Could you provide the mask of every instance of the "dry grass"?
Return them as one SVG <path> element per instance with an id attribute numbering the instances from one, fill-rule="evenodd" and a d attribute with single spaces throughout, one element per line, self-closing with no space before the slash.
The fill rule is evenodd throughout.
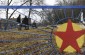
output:
<path id="1" fill-rule="evenodd" d="M 33 41 L 29 41 L 21 42 L 7 43 L 0 43 L 0 53 L 2 51 L 11 50 L 9 49 L 14 50 L 18 48 L 22 48 L 27 46 L 31 46 L 35 44 L 35 45 L 43 43 L 48 43 L 48 40 L 37 40 Z M 36 38 L 34 39 L 39 38 L 48 38 L 48 36 L 37 36 L 29 34 L 20 34 L 9 32 L 0 32 L 0 40 L 14 40 L 28 38 Z M 24 55 L 29 52 L 30 53 L 34 51 L 43 47 L 47 46 L 47 44 L 44 44 L 39 46 L 35 46 L 32 48 L 26 48 L 22 50 L 17 51 L 8 53 L 5 55 Z M 39 54 L 44 53 L 44 51 L 48 50 L 48 53 L 47 51 L 45 55 L 51 55 L 49 54 L 53 51 L 48 45 L 48 47 L 42 50 L 39 50 L 33 53 L 32 55 L 41 55 Z M 23 30 L 18 32 L 27 32 L 41 34 L 49 34 L 45 32 L 40 30 L 35 29 L 31 29 L 29 30 Z M 46 30 L 50 32 L 52 31 L 48 28 L 43 28 L 43 30 Z M 78 55 L 74 53 L 70 54 L 67 54 L 67 53 L 64 55 Z M 55 42 L 54 40 L 56 39 L 53 38 L 53 42 Z M 54 53 L 53 55 L 55 55 Z M 17 31 L 17 30 L 16 29 L 16 31 Z M 54 43 L 54 44 L 55 44 L 56 43 Z M 57 50 L 57 47 L 56 48 Z"/>
<path id="2" fill-rule="evenodd" d="M 2 51 L 11 50 L 9 49 L 14 50 L 17 48 L 22 48 L 26 46 L 31 46 L 35 44 L 36 45 L 41 43 L 45 43 L 49 41 L 45 40 L 37 40 L 35 41 L 29 41 L 21 42 L 7 43 L 0 43 L 0 53 Z M 20 34 L 8 32 L 0 32 L 0 40 L 14 40 L 28 38 L 49 38 L 45 36 L 39 36 L 39 37 L 34 35 L 28 34 Z M 10 54 L 8 53 L 5 55 L 19 55 L 19 54 L 23 55 L 27 52 L 29 52 L 29 53 L 39 48 L 41 48 L 41 46 L 38 46 L 38 47 L 26 49 L 22 50 L 23 51 L 11 52 Z M 32 29 L 28 30 L 23 30 L 18 32 L 27 32 L 41 34 L 46 34 L 44 32 L 36 29 Z M 42 46 L 42 47 L 47 45 L 45 44 L 43 45 Z M 39 53 L 39 52 L 38 51 L 38 53 Z"/>

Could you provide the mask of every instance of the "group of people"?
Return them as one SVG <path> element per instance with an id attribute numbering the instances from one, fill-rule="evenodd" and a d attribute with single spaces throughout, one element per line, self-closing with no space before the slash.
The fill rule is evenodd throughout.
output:
<path id="1" fill-rule="evenodd" d="M 26 15 L 23 19 L 24 20 L 21 20 L 21 16 L 20 14 L 17 18 L 18 25 L 18 29 L 21 30 L 22 27 L 25 27 L 25 30 L 28 30 L 30 25 L 31 26 L 34 28 L 38 28 L 37 27 L 35 20 L 31 25 L 30 22 L 31 22 L 30 17 L 29 19 Z"/>

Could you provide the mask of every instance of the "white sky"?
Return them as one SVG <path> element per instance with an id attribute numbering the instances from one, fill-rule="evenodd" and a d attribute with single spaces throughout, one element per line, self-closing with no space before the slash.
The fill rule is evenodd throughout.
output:
<path id="1" fill-rule="evenodd" d="M 44 0 L 44 2 L 46 5 L 55 5 L 56 0 Z M 14 0 L 12 2 L 11 5 L 21 5 L 22 4 L 22 2 L 20 2 L 21 0 Z M 34 14 L 34 15 L 31 15 L 31 18 L 32 18 L 39 21 L 41 18 L 38 15 Z M 5 18 L 6 17 L 6 14 L 5 14 L 7 12 L 3 11 L 3 12 L 0 12 L 1 15 L 0 15 L 0 18 Z M 28 15 L 29 11 L 28 12 L 24 12 L 25 10 L 22 9 L 18 9 L 18 11 L 26 15 Z M 15 17 L 16 18 L 20 14 L 18 12 L 15 12 L 15 14 L 12 17 Z M 10 13 L 12 13 L 13 11 L 12 9 L 9 10 L 9 15 L 10 15 Z M 1 1 L 7 1 L 7 0 L 1 0 Z M 40 9 L 36 9 L 40 11 Z M 24 15 L 21 16 L 24 17 Z M 0 5 L 2 5 L 1 3 Z M 6 5 L 6 4 L 3 4 Z M 35 15 L 35 16 L 34 16 Z"/>
<path id="2" fill-rule="evenodd" d="M 55 5 L 56 4 L 56 0 L 44 0 L 44 3 L 47 5 Z"/>

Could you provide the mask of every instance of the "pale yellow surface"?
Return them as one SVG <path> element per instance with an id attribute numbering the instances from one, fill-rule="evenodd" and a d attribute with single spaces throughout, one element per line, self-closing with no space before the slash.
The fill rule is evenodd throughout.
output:
<path id="1" fill-rule="evenodd" d="M 84 43 L 84 35 L 81 36 L 81 37 L 76 40 L 80 48 L 82 48 L 82 46 Z M 60 25 L 58 29 L 56 30 L 55 28 L 55 31 L 61 31 L 65 32 L 67 27 L 67 23 L 63 23 L 65 24 Z M 57 45 L 55 46 L 58 46 L 60 48 L 62 44 L 63 40 L 57 36 L 55 36 L 55 38 Z M 64 50 L 64 51 L 69 53 L 76 52 L 76 50 L 72 47 L 70 45 L 65 49 Z M 74 31 L 77 31 L 82 30 L 78 24 L 72 23 Z"/>

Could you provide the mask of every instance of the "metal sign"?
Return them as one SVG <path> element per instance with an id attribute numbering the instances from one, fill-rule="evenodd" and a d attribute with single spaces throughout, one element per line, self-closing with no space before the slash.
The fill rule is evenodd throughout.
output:
<path id="1" fill-rule="evenodd" d="M 56 29 L 55 27 L 54 34 L 56 41 L 56 43 L 59 48 L 59 49 L 62 54 L 63 51 L 68 53 L 79 52 L 80 54 L 81 50 L 81 49 L 84 43 L 84 38 L 85 30 L 81 30 L 83 29 L 79 27 L 81 26 L 77 25 L 79 24 L 73 23 L 69 18 L 68 22 L 61 25 Z"/>

